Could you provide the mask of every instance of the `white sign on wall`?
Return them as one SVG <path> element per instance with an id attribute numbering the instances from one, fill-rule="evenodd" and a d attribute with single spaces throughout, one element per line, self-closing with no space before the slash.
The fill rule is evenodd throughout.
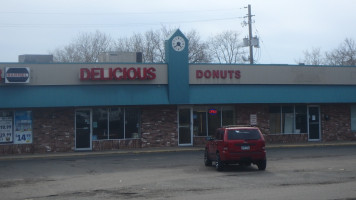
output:
<path id="1" fill-rule="evenodd" d="M 250 125 L 257 125 L 257 114 L 250 114 Z"/>
<path id="2" fill-rule="evenodd" d="M 12 123 L 13 125 L 12 117 L 0 117 L 0 143 L 8 143 L 13 142 L 13 130 Z"/>

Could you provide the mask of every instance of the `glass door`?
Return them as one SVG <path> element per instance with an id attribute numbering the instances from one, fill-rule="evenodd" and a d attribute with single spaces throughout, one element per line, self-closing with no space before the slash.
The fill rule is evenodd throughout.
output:
<path id="1" fill-rule="evenodd" d="M 192 127 L 192 113 L 191 108 L 182 108 L 178 109 L 178 120 L 179 118 L 178 125 L 178 145 L 181 146 L 190 146 L 193 144 Z"/>
<path id="2" fill-rule="evenodd" d="M 91 150 L 92 148 L 92 137 L 91 118 L 91 110 L 76 110 L 75 113 L 75 149 L 78 150 Z"/>
<path id="3" fill-rule="evenodd" d="M 320 115 L 319 106 L 308 106 L 308 118 L 309 116 L 308 123 L 308 134 L 309 132 L 308 139 L 310 141 L 320 141 L 321 138 L 320 133 Z"/>

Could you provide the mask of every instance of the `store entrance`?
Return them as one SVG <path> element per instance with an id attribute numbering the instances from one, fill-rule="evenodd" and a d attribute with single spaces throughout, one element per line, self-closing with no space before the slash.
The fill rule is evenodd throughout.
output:
<path id="1" fill-rule="evenodd" d="M 320 133 L 320 115 L 319 106 L 308 106 L 308 114 L 309 118 L 308 123 L 309 124 L 308 128 L 309 136 L 308 140 L 311 141 L 320 141 L 321 138 Z"/>
<path id="2" fill-rule="evenodd" d="M 91 150 L 92 148 L 92 138 L 91 119 L 91 110 L 76 110 L 75 115 L 75 149 L 78 150 Z"/>
<path id="3" fill-rule="evenodd" d="M 235 120 L 234 107 L 232 106 L 193 106 L 191 107 L 182 107 L 178 108 L 178 118 L 179 116 L 178 125 L 178 132 L 179 146 L 189 146 L 193 145 L 193 137 L 195 142 L 202 142 L 208 136 L 213 136 L 217 128 L 228 125 L 233 125 Z"/>
<path id="4" fill-rule="evenodd" d="M 191 124 L 192 126 L 191 108 L 182 108 L 178 110 L 179 121 L 178 124 L 178 142 L 179 146 L 190 146 L 193 144 L 192 129 Z"/>

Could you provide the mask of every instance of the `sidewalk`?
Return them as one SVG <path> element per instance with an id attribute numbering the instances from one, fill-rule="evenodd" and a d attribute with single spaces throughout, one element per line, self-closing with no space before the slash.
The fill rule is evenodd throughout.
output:
<path id="1" fill-rule="evenodd" d="M 192 151 L 203 151 L 205 147 L 158 147 L 154 148 L 147 148 L 125 149 L 121 149 L 109 151 L 84 151 L 57 153 L 53 152 L 49 153 L 37 154 L 31 154 L 9 155 L 4 155 L 0 156 L 0 161 L 13 160 L 36 159 L 45 159 L 71 157 L 86 157 L 90 156 L 111 155 L 133 154 L 152 153 L 177 152 Z M 306 143 L 286 144 L 277 143 L 279 144 L 266 144 L 266 149 L 287 148 L 315 147 L 341 146 L 356 146 L 356 141 L 348 141 L 344 142 L 310 142 Z"/>

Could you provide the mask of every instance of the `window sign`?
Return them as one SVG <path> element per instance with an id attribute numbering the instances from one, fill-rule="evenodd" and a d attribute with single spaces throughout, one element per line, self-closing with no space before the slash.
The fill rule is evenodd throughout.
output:
<path id="1" fill-rule="evenodd" d="M 17 144 L 21 144 L 32 143 L 32 112 L 30 111 L 16 111 L 14 117 L 14 129 L 15 127 L 14 136 L 14 143 Z"/>
<path id="2" fill-rule="evenodd" d="M 210 115 L 217 115 L 218 114 L 218 110 L 216 109 L 209 109 L 208 112 Z"/>
<path id="3" fill-rule="evenodd" d="M 0 143 L 9 143 L 13 142 L 13 130 L 12 123 L 13 125 L 12 116 L 8 117 L 1 117 L 0 115 Z"/>

